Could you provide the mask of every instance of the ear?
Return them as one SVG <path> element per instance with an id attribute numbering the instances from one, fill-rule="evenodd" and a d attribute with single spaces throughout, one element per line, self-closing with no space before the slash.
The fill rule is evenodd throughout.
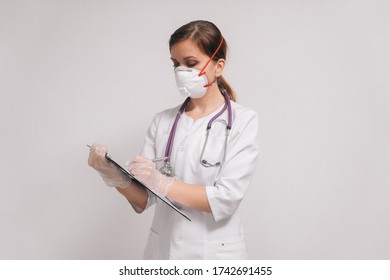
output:
<path id="1" fill-rule="evenodd" d="M 216 77 L 220 77 L 222 75 L 225 65 L 225 59 L 219 59 L 216 63 L 216 71 L 215 73 Z"/>

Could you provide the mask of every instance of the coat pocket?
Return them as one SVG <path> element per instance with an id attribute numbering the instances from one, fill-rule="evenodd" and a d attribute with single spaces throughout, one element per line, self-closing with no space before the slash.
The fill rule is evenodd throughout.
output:
<path id="1" fill-rule="evenodd" d="M 227 260 L 232 259 L 239 260 L 248 258 L 244 235 L 240 237 L 221 241 L 214 241 L 209 243 L 208 250 L 208 259 Z"/>

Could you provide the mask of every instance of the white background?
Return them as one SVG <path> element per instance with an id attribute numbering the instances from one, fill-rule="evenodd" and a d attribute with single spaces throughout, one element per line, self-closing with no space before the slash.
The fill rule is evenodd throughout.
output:
<path id="1" fill-rule="evenodd" d="M 141 215 L 135 214 L 122 196 L 104 185 L 98 174 L 87 165 L 88 150 L 86 144 L 97 142 L 107 144 L 113 156 L 122 162 L 134 157 L 142 148 L 144 135 L 154 114 L 166 108 L 178 105 L 182 100 L 175 87 L 168 48 L 169 37 L 175 29 L 192 20 L 205 19 L 212 21 L 220 28 L 231 48 L 225 75 L 238 94 L 238 102 L 259 112 L 261 137 L 261 153 L 251 188 L 241 206 L 250 257 L 254 259 L 390 259 L 390 2 L 384 0 L 282 1 L 187 1 L 179 0 L 157 1 L 32 1 L 0 1 L 0 146 L 2 150 L 0 160 L 0 259 L 141 259 L 153 213 L 152 209 Z"/>

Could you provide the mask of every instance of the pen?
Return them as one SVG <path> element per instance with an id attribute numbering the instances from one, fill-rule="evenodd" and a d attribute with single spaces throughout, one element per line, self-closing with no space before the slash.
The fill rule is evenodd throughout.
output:
<path id="1" fill-rule="evenodd" d="M 150 160 L 153 162 L 157 162 L 165 160 L 169 157 L 166 156 L 164 157 L 157 158 Z"/>

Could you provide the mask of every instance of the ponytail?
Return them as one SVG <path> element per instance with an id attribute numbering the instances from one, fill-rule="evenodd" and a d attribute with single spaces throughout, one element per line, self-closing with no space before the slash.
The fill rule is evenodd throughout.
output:
<path id="1" fill-rule="evenodd" d="M 237 97 L 235 92 L 230 85 L 223 76 L 219 76 L 217 80 L 219 89 L 220 88 L 224 88 L 227 92 L 229 96 L 230 99 L 235 102 L 237 101 Z"/>

